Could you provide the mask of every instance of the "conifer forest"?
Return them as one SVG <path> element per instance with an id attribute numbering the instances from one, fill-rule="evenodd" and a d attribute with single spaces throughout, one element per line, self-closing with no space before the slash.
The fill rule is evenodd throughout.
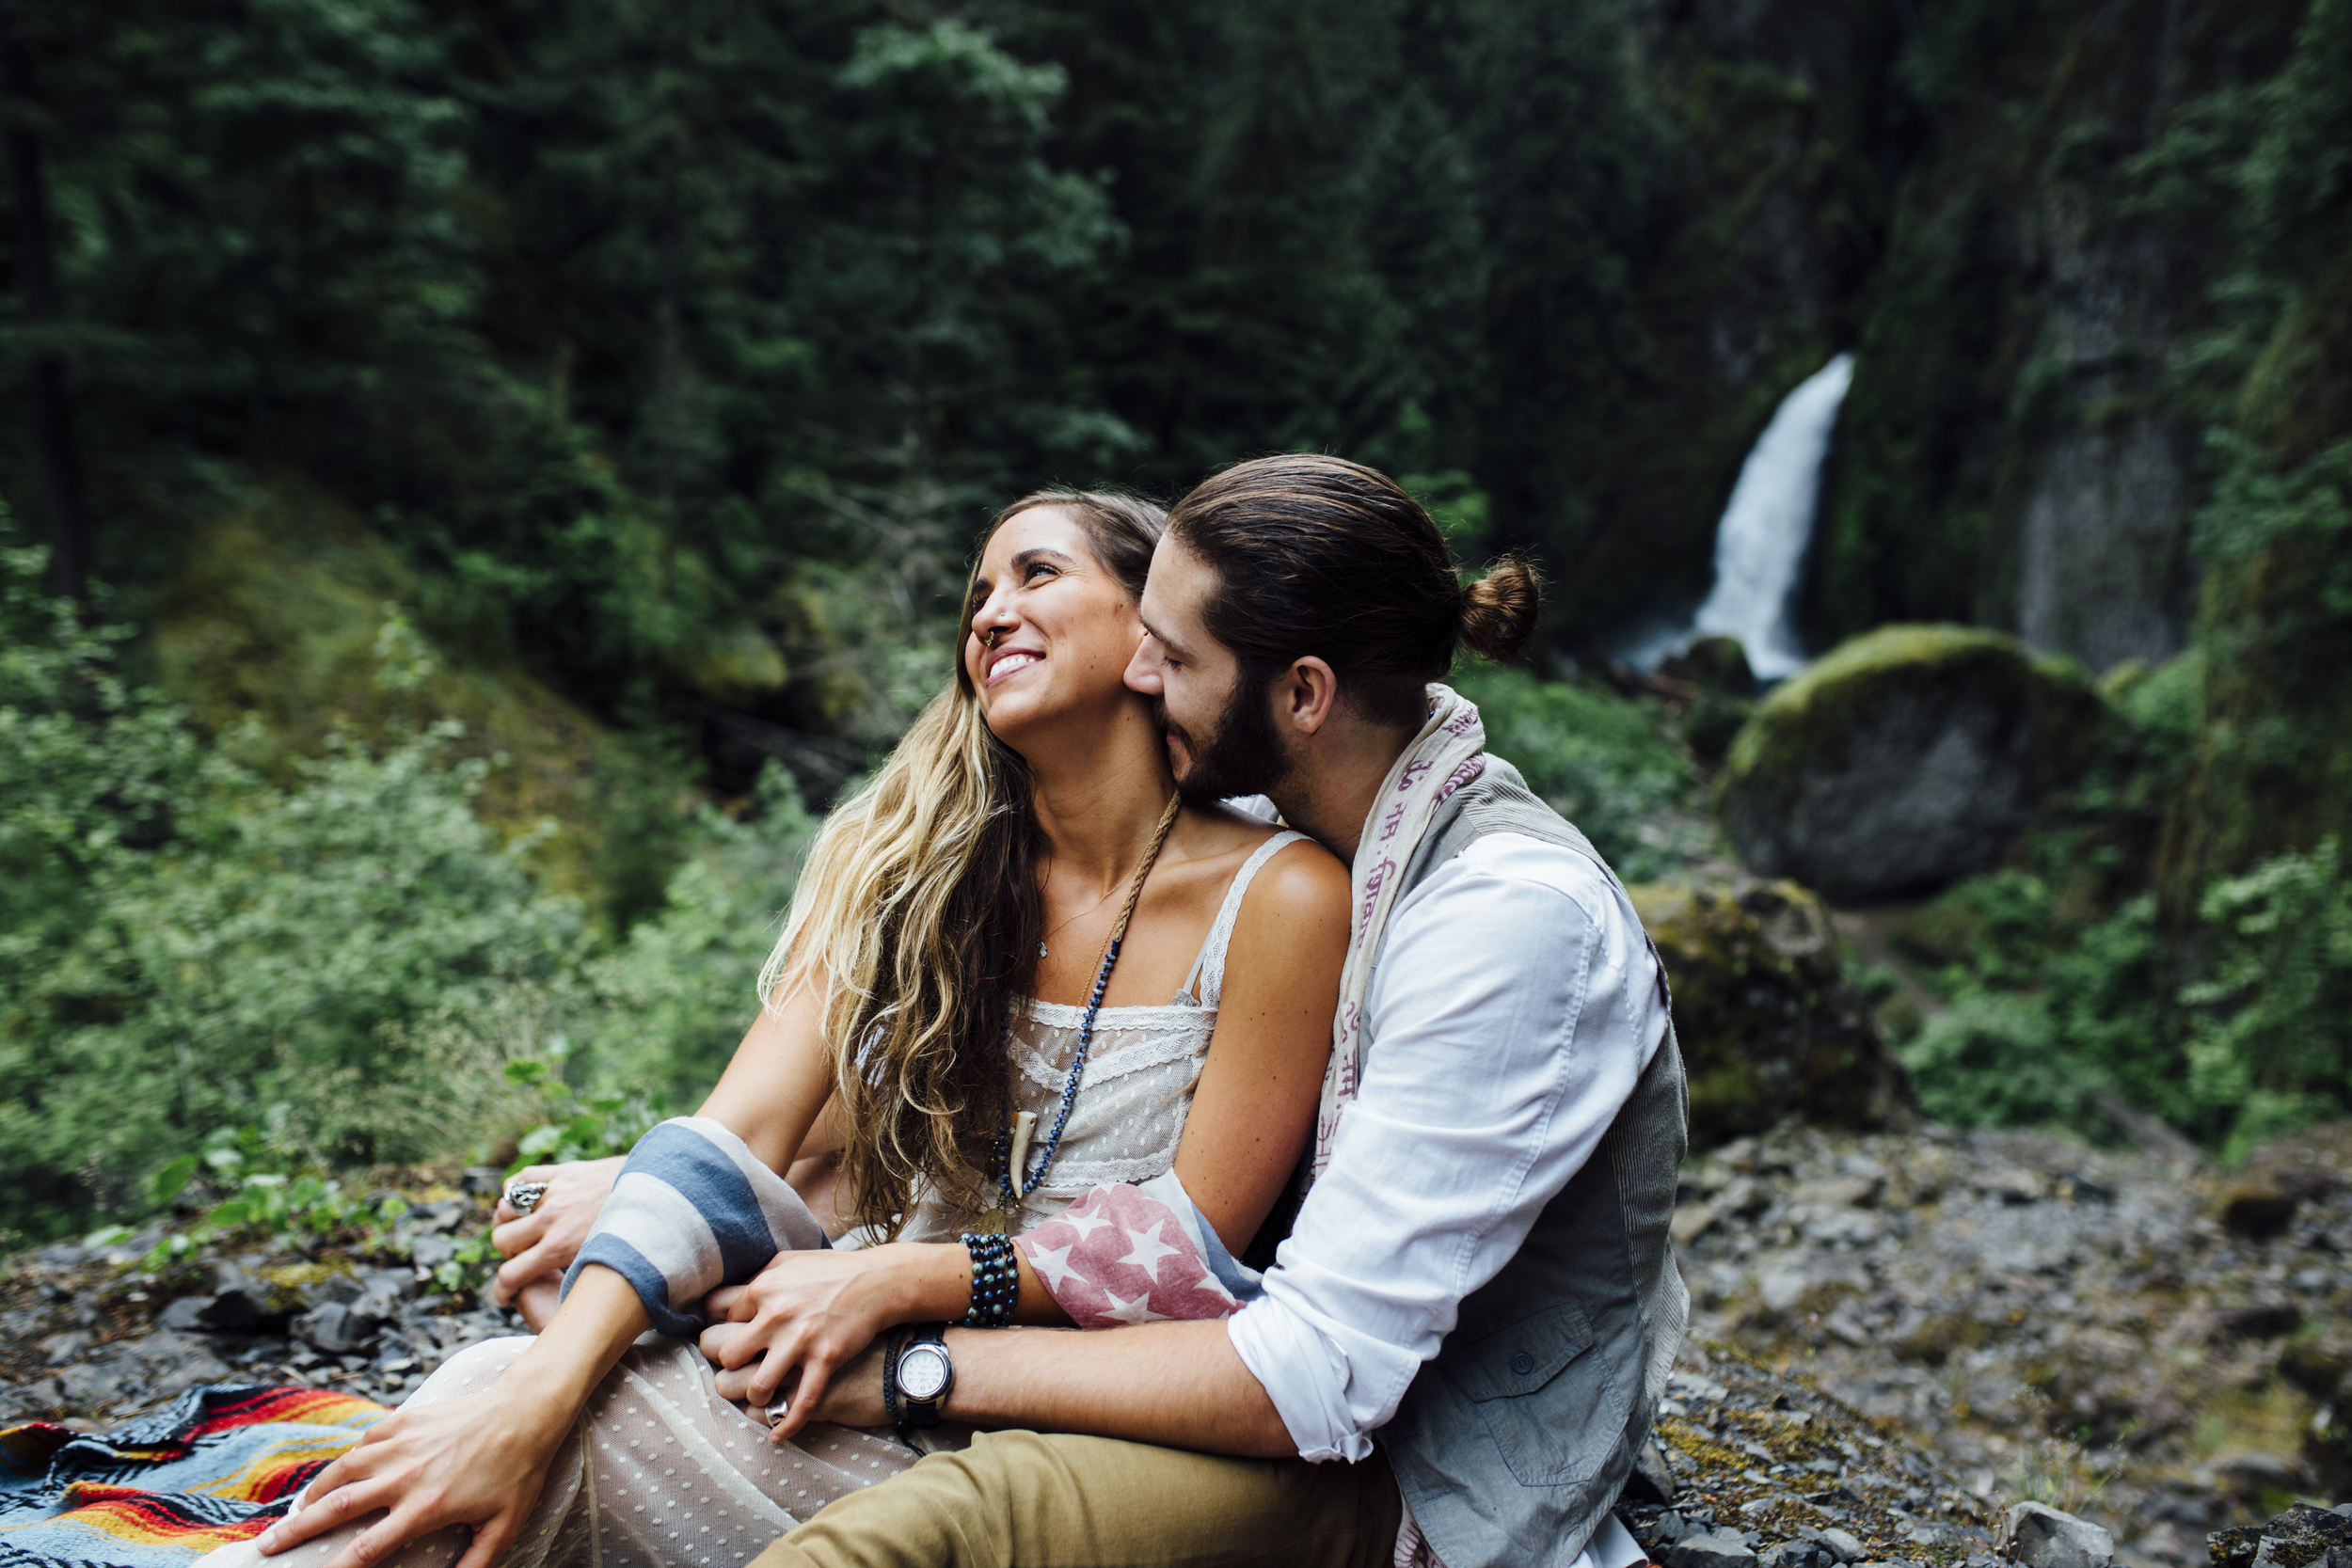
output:
<path id="1" fill-rule="evenodd" d="M 234 1204 L 256 1224 L 385 1165 L 604 1154 L 707 1090 L 755 1008 L 755 978 L 810 833 L 947 677 L 969 551 L 998 506 L 1041 484 L 1119 485 L 1168 501 L 1223 464 L 1311 449 L 1377 466 L 1425 500 L 1467 566 L 1524 550 L 1551 580 L 1538 643 L 1518 666 L 1460 673 L 1504 754 L 1635 882 L 1676 974 L 1699 1146 L 1765 1130 L 1790 1107 L 1751 1066 L 1783 1028 L 1704 975 L 1738 972 L 1757 886 L 1825 921 L 1827 956 L 1789 995 L 1838 1012 L 1794 1047 L 1886 1063 L 1887 1094 L 1945 1127 L 2056 1127 L 2098 1148 L 2162 1132 L 2222 1166 L 2352 1110 L 2352 0 L 123 0 L 0 6 L 0 1226 L 11 1248 Z M 1767 609 L 1804 662 L 1784 679 L 1710 624 L 1736 487 L 1763 485 L 1783 404 L 1842 354 Z M 1931 861 L 1921 759 L 1884 737 L 1981 711 L 1962 794 L 2003 801 Z M 1863 801 L 1835 835 L 1805 814 L 1833 784 Z"/>

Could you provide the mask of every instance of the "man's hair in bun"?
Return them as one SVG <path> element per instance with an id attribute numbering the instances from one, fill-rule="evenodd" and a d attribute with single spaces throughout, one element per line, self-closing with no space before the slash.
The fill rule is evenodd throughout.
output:
<path id="1" fill-rule="evenodd" d="M 1263 681 L 1302 657 L 1320 657 L 1340 676 L 1342 695 L 1360 715 L 1378 722 L 1417 728 L 1424 712 L 1424 686 L 1444 677 L 1461 642 L 1488 659 L 1509 658 L 1525 644 L 1535 622 L 1541 578 L 1524 561 L 1507 560 L 1469 589 L 1460 585 L 1456 562 L 1428 513 L 1390 478 L 1362 465 L 1322 454 L 1299 453 L 1256 459 L 1231 467 L 1196 486 L 1169 514 L 1167 531 L 1216 570 L 1219 582 L 1203 614 L 1208 632 L 1237 654 L 1243 679 Z"/>
<path id="2" fill-rule="evenodd" d="M 1516 657 L 1532 635 L 1540 603 L 1542 576 L 1533 562 L 1514 554 L 1498 561 L 1482 578 L 1462 588 L 1461 641 L 1481 657 L 1497 663 Z"/>

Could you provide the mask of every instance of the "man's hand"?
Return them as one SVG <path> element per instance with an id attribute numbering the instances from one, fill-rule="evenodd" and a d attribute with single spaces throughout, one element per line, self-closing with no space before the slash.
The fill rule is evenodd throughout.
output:
<path id="1" fill-rule="evenodd" d="M 722 1392 L 764 1410 L 785 1391 L 790 1407 L 772 1427 L 771 1439 L 780 1443 L 799 1431 L 823 1398 L 835 1370 L 859 1355 L 890 1325 L 923 1319 L 937 1303 L 962 1289 L 962 1248 L 896 1243 L 860 1251 L 787 1252 L 778 1255 L 763 1272 L 745 1285 L 721 1289 L 708 1297 L 708 1309 L 718 1321 L 703 1334 L 701 1347 L 707 1357 L 730 1375 L 722 1382 Z"/>
<path id="2" fill-rule="evenodd" d="M 805 1419 L 860 1428 L 872 1428 L 888 1424 L 889 1417 L 882 1393 L 882 1370 L 886 1335 L 867 1347 L 865 1352 L 838 1368 L 828 1382 L 824 1393 L 805 1414 Z M 734 1374 L 720 1374 L 723 1387 L 726 1377 Z"/>
<path id="3" fill-rule="evenodd" d="M 473 1528 L 472 1542 L 454 1568 L 491 1568 L 520 1535 L 566 1427 L 512 1396 L 490 1391 L 395 1413 L 371 1427 L 358 1445 L 326 1468 L 306 1490 L 296 1510 L 255 1543 L 264 1556 L 276 1555 L 322 1533 L 379 1512 L 385 1514 L 345 1544 L 326 1568 L 360 1568 L 381 1561 L 404 1544 L 455 1525 Z"/>
<path id="4" fill-rule="evenodd" d="M 502 1195 L 496 1210 L 492 1243 L 508 1259 L 499 1270 L 490 1293 L 500 1307 L 515 1306 L 527 1286 L 543 1279 L 550 1281 L 547 1289 L 532 1291 L 520 1305 L 534 1330 L 552 1313 L 552 1283 L 574 1261 L 625 1163 L 624 1156 L 606 1160 L 524 1168 L 509 1181 L 545 1182 L 548 1188 L 530 1215 L 517 1214 Z M 542 1316 L 532 1316 L 533 1306 L 542 1307 Z"/>

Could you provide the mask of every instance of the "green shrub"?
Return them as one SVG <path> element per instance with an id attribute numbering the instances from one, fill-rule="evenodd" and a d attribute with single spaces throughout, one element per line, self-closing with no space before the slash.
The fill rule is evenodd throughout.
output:
<path id="1" fill-rule="evenodd" d="M 1899 1053 L 1927 1117 L 1955 1126 L 1999 1126 L 2047 1123 L 2080 1126 L 2090 1119 L 2104 1079 L 2059 1047 L 2059 1034 L 2043 998 L 1975 990 L 1960 997 L 1949 1009 L 1931 1018 Z"/>
<path id="2" fill-rule="evenodd" d="M 583 978 L 588 1009 L 572 1022 L 580 1037 L 579 1075 L 603 1092 L 664 1090 L 684 1104 L 698 1101 L 713 1085 L 757 1012 L 756 977 L 790 899 L 802 857 L 818 826 L 785 769 L 771 762 L 757 784 L 750 810 L 739 818 L 706 805 L 697 815 L 690 854 L 672 876 L 662 911 L 634 927 L 619 948 L 590 962 Z"/>
<path id="3" fill-rule="evenodd" d="M 1541 680 L 1520 669 L 1474 668 L 1457 673 L 1454 686 L 1480 708 L 1490 751 L 1518 767 L 1533 789 L 1584 832 L 1628 881 L 1651 880 L 1704 848 L 1704 830 L 1693 825 L 1677 829 L 1673 819 L 1685 804 L 1695 776 L 1692 762 L 1669 740 L 1652 708 L 1581 683 Z"/>
<path id="4" fill-rule="evenodd" d="M 2220 880 L 2207 889 L 2199 910 L 2215 949 L 2204 977 L 2180 993 L 2188 1016 L 2186 1049 L 2188 1089 L 2212 1138 L 2232 1155 L 2312 1121 L 2352 1111 L 2352 883 L 2345 880 L 2336 841 L 2329 839 L 2310 853 L 2277 856 L 2243 877 Z"/>
<path id="5" fill-rule="evenodd" d="M 2162 937 L 2155 896 L 2137 895 L 2106 917 L 2071 930 L 2054 925 L 2040 879 L 2008 871 L 1961 884 L 1911 922 L 1902 942 L 1913 953 L 1947 958 L 1935 979 L 1953 1002 L 1901 1050 L 1925 1110 L 1958 1126 L 2050 1123 L 2097 1131 L 2102 1092 L 2148 1110 L 2230 1159 L 2293 1129 L 2352 1111 L 2352 890 L 2332 840 L 2309 854 L 2274 857 L 2245 876 L 2213 882 L 2201 900 L 2193 980 L 2183 985 L 2180 952 Z"/>
<path id="6" fill-rule="evenodd" d="M 469 807 L 487 764 L 447 761 L 448 732 L 420 734 L 379 753 L 350 744 L 302 765 L 292 786 L 276 787 L 193 732 L 170 705 L 120 680 L 111 662 L 121 630 L 89 627 L 69 608 L 39 596 L 40 552 L 16 550 L 0 560 L 0 895 L 7 919 L 0 952 L 0 1224 L 41 1230 L 130 1200 L 137 1180 L 219 1129 L 272 1119 L 320 1165 L 440 1153 L 453 1061 L 425 1026 L 433 1018 L 492 1010 L 516 985 L 554 983 L 579 964 L 583 935 L 576 906 L 537 893 L 521 863 L 529 841 L 501 845 Z"/>

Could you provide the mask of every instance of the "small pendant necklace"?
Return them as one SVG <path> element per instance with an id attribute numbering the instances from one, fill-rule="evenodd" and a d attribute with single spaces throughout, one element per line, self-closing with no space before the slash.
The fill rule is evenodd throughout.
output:
<path id="1" fill-rule="evenodd" d="M 997 1202 L 980 1216 L 978 1229 L 991 1233 L 1008 1230 L 1010 1217 L 1045 1177 L 1063 1137 L 1089 1053 L 1096 1020 L 1143 885 L 1168 836 L 1180 808 L 1181 796 L 1170 796 L 1151 842 L 1128 886 L 1126 898 L 1116 920 L 1081 1018 L 1078 1039 L 1065 1080 L 1057 1117 L 1033 1166 L 1027 1161 L 1028 1135 L 1035 1124 L 1033 1113 L 1020 1112 L 1017 1130 L 999 1129 L 995 1141 Z M 1009 1064 L 1013 1012 L 1009 1006 L 1001 1037 L 1005 1057 Z"/>

